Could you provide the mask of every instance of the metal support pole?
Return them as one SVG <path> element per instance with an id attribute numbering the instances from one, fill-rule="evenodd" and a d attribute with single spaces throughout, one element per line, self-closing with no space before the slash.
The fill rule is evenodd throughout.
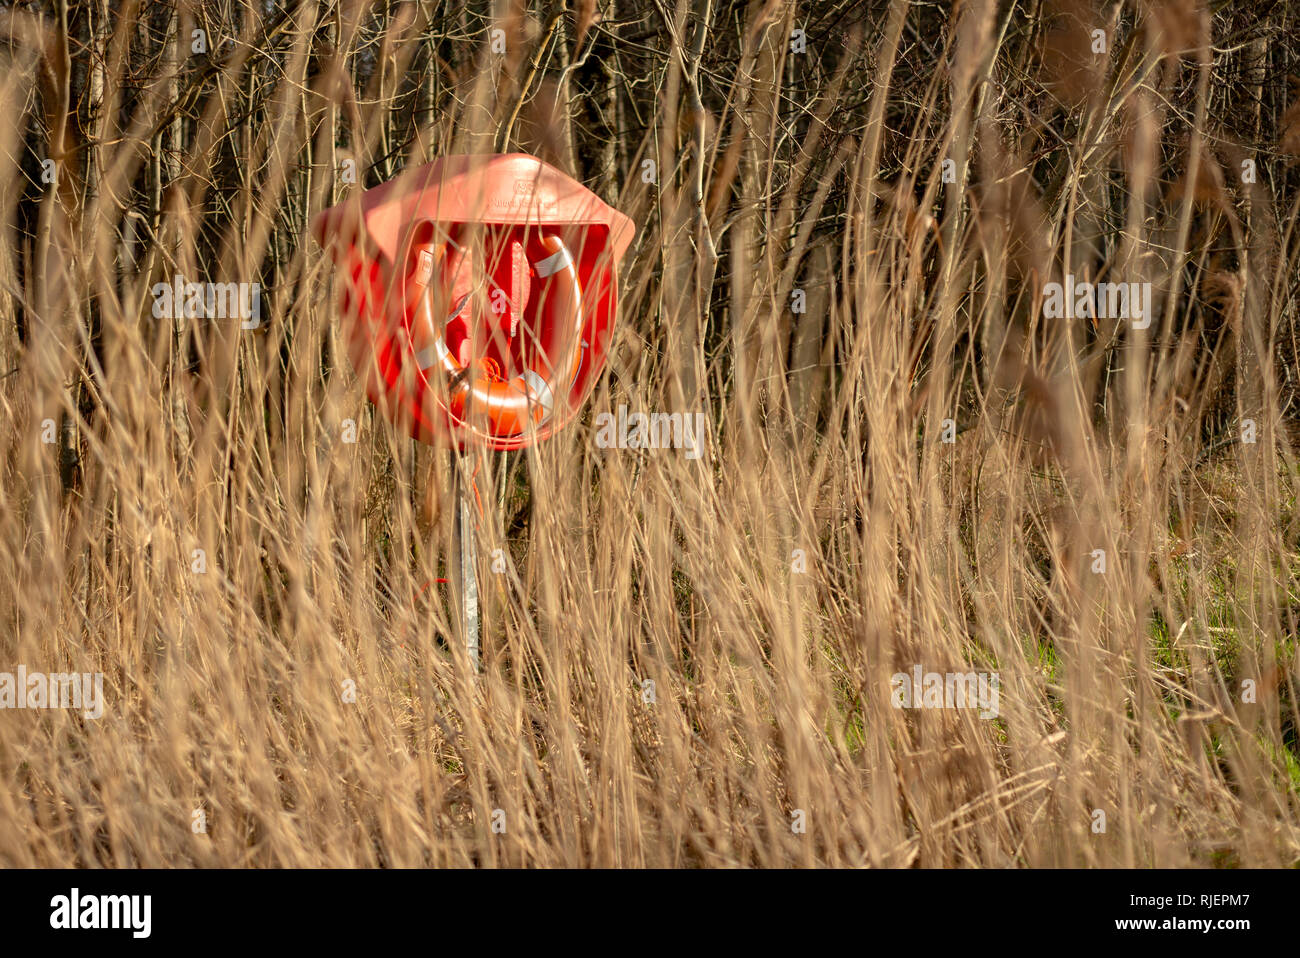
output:
<path id="1" fill-rule="evenodd" d="M 476 573 L 476 551 L 474 518 L 470 501 L 470 493 L 463 481 L 458 454 L 453 450 L 452 454 L 455 512 L 453 554 L 449 564 L 452 568 L 451 583 L 455 616 L 465 638 L 466 648 L 473 671 L 477 673 L 481 671 L 480 654 L 478 589 Z"/>

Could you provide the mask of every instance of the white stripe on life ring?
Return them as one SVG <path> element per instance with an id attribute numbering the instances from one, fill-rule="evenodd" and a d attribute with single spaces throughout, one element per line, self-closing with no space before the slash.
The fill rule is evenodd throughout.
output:
<path id="1" fill-rule="evenodd" d="M 573 259 L 567 248 L 563 247 L 557 252 L 534 264 L 536 270 L 539 277 L 547 277 L 569 267 L 573 266 Z"/>
<path id="2" fill-rule="evenodd" d="M 538 373 L 530 369 L 523 374 L 523 380 L 531 398 L 543 408 L 544 412 L 541 422 L 545 421 L 552 413 L 554 406 L 554 400 L 552 392 L 548 384 Z"/>
<path id="3" fill-rule="evenodd" d="M 422 350 L 416 354 L 415 359 L 421 371 L 426 371 L 442 361 L 449 355 L 449 351 L 444 342 L 443 338 L 439 337 L 433 345 Z"/>

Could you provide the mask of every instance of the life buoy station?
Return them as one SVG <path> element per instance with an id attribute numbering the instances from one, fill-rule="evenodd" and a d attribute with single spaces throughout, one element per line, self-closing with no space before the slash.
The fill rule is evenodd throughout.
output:
<path id="1" fill-rule="evenodd" d="M 313 220 L 312 232 L 341 269 L 340 315 L 354 368 L 365 381 L 369 398 L 394 424 L 429 444 L 515 449 L 546 438 L 568 423 L 584 402 L 605 364 L 617 309 L 617 266 L 635 234 L 631 220 L 562 172 L 527 154 L 448 156 L 418 168 L 322 212 Z"/>
<path id="2" fill-rule="evenodd" d="M 633 222 L 576 181 L 532 155 L 451 155 L 409 171 L 320 213 L 312 220 L 312 233 L 338 266 L 340 318 L 352 365 L 365 384 L 367 396 L 395 427 L 426 443 L 449 448 L 453 456 L 470 446 L 513 451 L 543 440 L 568 424 L 588 397 L 606 363 L 617 313 L 617 268 L 635 233 Z M 466 491 L 474 481 L 455 460 L 457 563 L 452 571 L 454 607 L 473 669 L 479 669 L 477 585 L 474 570 L 474 517 Z"/>

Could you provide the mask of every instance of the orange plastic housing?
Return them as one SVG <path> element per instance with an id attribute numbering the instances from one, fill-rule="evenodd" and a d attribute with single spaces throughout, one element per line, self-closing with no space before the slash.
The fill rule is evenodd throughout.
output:
<path id="1" fill-rule="evenodd" d="M 591 391 L 606 362 L 617 311 L 617 268 L 635 233 L 631 220 L 566 175 L 528 154 L 444 157 L 322 212 L 311 223 L 312 232 L 339 267 L 341 319 L 352 365 L 365 382 L 368 397 L 394 423 L 429 444 L 516 449 L 546 438 L 570 422 Z"/>

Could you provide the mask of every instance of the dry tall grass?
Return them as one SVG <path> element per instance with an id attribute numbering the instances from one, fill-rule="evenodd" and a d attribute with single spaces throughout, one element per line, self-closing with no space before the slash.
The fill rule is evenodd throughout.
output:
<path id="1" fill-rule="evenodd" d="M 1292 6 L 1256 0 L 1210 11 L 1191 1 L 926 5 L 662 0 L 556 3 L 302 1 L 293 4 L 58 2 L 3 5 L 0 152 L 0 404 L 0 670 L 104 672 L 106 714 L 94 721 L 71 709 L 0 712 L 0 863 L 12 866 L 1294 865 L 1300 858 L 1296 640 L 1300 610 L 1295 419 L 1300 112 L 1286 76 L 1300 72 L 1300 19 Z M 480 543 L 485 673 L 472 676 L 434 578 L 446 573 L 449 455 L 406 440 L 365 402 L 343 352 L 330 267 L 305 230 L 313 212 L 444 152 L 534 151 L 587 183 L 636 220 L 612 365 L 580 422 L 530 453 L 469 457 L 485 504 Z M 1118 320 L 1044 320 L 1041 285 L 1066 274 L 1153 283 L 1157 318 L 1147 331 Z M 709 413 L 708 455 L 596 448 L 591 415 L 618 408 Z M 262 324 L 153 318 L 151 287 L 179 273 L 192 280 L 262 282 Z M 1001 714 L 891 708 L 890 675 L 912 669 L 998 672 Z M 506 574 L 488 567 L 495 547 L 512 556 Z M 360 442 L 341 442 L 343 420 L 358 422 Z"/>

